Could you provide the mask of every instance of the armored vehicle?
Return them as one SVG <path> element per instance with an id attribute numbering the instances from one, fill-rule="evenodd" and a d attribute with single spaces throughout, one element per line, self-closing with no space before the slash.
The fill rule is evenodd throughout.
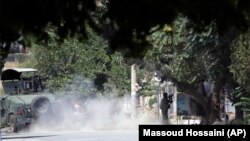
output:
<path id="1" fill-rule="evenodd" d="M 1 76 L 1 80 L 3 88 L 5 94 L 0 97 L 1 122 L 1 127 L 9 127 L 10 132 L 17 132 L 30 126 L 31 123 L 37 119 L 40 115 L 45 114 L 49 112 L 51 108 L 51 102 L 56 98 L 51 94 L 45 94 L 43 91 L 43 86 L 41 77 L 38 74 L 38 70 L 31 68 L 12 68 L 10 69 L 3 69 Z"/>

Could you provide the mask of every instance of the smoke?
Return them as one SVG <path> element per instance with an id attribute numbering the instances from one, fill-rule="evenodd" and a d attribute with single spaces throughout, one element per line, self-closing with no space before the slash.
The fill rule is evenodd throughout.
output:
<path id="1" fill-rule="evenodd" d="M 139 124 L 148 124 L 153 122 L 148 118 L 146 114 L 138 113 L 137 118 L 132 118 L 130 112 L 129 101 L 126 101 L 122 98 L 113 98 L 97 97 L 99 98 L 94 98 L 83 101 L 85 102 L 80 102 L 76 100 L 60 100 L 60 102 L 53 104 L 51 113 L 45 114 L 40 116 L 37 120 L 31 127 L 31 131 L 55 131 L 76 130 L 136 130 Z"/>
<path id="2" fill-rule="evenodd" d="M 75 130 L 137 130 L 139 124 L 152 124 L 159 123 L 159 121 L 151 118 L 145 113 L 138 111 L 136 117 L 131 117 L 131 101 L 129 96 L 125 97 L 117 97 L 115 93 L 111 94 L 96 95 L 95 97 L 87 96 L 89 92 L 92 95 L 94 89 L 91 81 L 86 80 L 77 78 L 74 83 L 68 87 L 64 88 L 67 90 L 54 94 L 57 96 L 54 101 L 51 102 L 51 107 L 49 111 L 45 114 L 39 115 L 37 119 L 32 123 L 29 131 L 32 132 L 70 131 Z M 85 93 L 84 95 L 80 89 L 85 89 Z M 114 90 L 111 92 L 115 92 L 115 87 Z"/>

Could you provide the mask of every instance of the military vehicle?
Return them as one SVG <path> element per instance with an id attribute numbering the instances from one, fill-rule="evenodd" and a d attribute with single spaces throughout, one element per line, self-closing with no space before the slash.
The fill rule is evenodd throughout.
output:
<path id="1" fill-rule="evenodd" d="M 17 132 L 26 128 L 40 116 L 49 112 L 51 108 L 51 102 L 56 98 L 51 94 L 45 94 L 43 91 L 43 86 L 41 77 L 38 74 L 38 70 L 31 68 L 13 68 L 9 69 L 3 69 L 1 76 L 1 80 L 3 88 L 5 94 L 0 97 L 1 122 L 1 127 L 9 127 L 10 132 Z"/>

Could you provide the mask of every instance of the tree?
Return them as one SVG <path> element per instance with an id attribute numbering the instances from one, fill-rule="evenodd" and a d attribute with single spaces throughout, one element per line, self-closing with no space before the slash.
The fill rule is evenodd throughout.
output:
<path id="1" fill-rule="evenodd" d="M 107 82 L 104 88 L 106 90 L 112 90 L 113 88 L 113 92 L 117 92 L 118 96 L 121 96 L 126 95 L 130 93 L 130 66 L 127 64 L 126 63 L 121 53 L 119 52 L 115 52 L 110 55 L 111 60 L 110 63 L 111 67 L 107 72 L 107 77 L 108 75 Z"/>
<path id="2" fill-rule="evenodd" d="M 162 79 L 167 79 L 173 81 L 177 86 L 180 91 L 190 95 L 196 99 L 203 107 L 204 115 L 209 123 L 211 123 L 217 119 L 220 120 L 220 99 L 223 89 L 228 88 L 228 86 L 232 86 L 233 80 L 233 75 L 229 72 L 230 58 L 230 38 L 228 37 L 221 38 L 218 33 L 214 21 L 201 32 L 194 31 L 195 24 L 186 17 L 184 16 L 179 16 L 173 23 L 172 25 L 166 25 L 165 28 L 155 31 L 147 39 L 152 43 L 153 49 L 150 49 L 145 56 L 145 59 L 150 62 L 156 64 L 156 69 L 162 73 Z M 214 87 L 211 93 L 208 94 L 203 83 L 209 81 Z"/>
<path id="3" fill-rule="evenodd" d="M 101 92 L 105 90 L 105 86 L 111 84 L 116 88 L 119 95 L 124 95 L 128 90 L 129 74 L 129 70 L 128 66 L 124 62 L 121 53 L 110 53 L 107 42 L 101 37 L 96 34 L 92 29 L 88 27 L 86 31 L 88 38 L 84 40 L 80 41 L 78 37 L 66 37 L 63 41 L 59 40 L 57 33 L 57 28 L 53 26 L 48 25 L 45 30 L 49 38 L 45 40 L 33 47 L 33 60 L 36 60 L 27 65 L 32 65 L 42 71 L 43 74 L 48 78 L 46 82 L 47 87 L 49 91 L 65 90 L 64 88 L 68 85 L 75 84 L 75 77 L 80 77 L 83 82 L 87 81 L 85 79 L 93 80 L 92 92 L 100 91 Z M 85 87 L 81 90 L 84 94 L 84 89 L 89 89 Z M 81 84 L 77 84 L 78 89 Z M 66 87 L 70 90 L 72 88 Z"/>
<path id="4" fill-rule="evenodd" d="M 249 31 L 245 34 L 243 34 L 238 37 L 233 43 L 231 47 L 232 48 L 232 52 L 231 57 L 232 63 L 230 67 L 230 71 L 233 73 L 234 77 L 235 80 L 249 92 L 250 92 L 250 65 L 249 67 L 250 60 L 249 55 L 250 57 L 250 44 L 249 39 L 250 35 L 250 31 Z"/>
<path id="5" fill-rule="evenodd" d="M 89 21 L 92 28 L 94 28 L 104 35 L 105 37 L 109 39 L 110 47 L 114 50 L 122 49 L 122 51 L 126 50 L 126 56 L 142 57 L 145 47 L 148 43 L 145 41 L 145 37 L 149 34 L 149 30 L 158 24 L 162 26 L 167 23 L 171 23 L 174 18 L 180 13 L 182 13 L 198 24 L 197 29 L 202 29 L 212 21 L 216 21 L 216 25 L 220 34 L 225 33 L 233 28 L 237 28 L 239 30 L 245 30 L 248 26 L 249 19 L 247 19 L 245 15 L 249 15 L 249 0 L 224 0 L 220 1 L 212 0 L 205 2 L 201 0 L 190 1 L 174 0 L 141 0 L 137 1 L 127 0 L 118 1 L 114 0 L 88 0 L 84 1 L 78 0 L 55 0 L 37 1 L 27 0 L 23 1 L 5 0 L 1 0 L 0 5 L 0 40 L 1 44 L 5 43 L 8 45 L 0 50 L 4 52 L 1 55 L 4 60 L 9 50 L 9 43 L 16 40 L 20 33 L 24 35 L 25 39 L 28 39 L 30 34 L 34 34 L 36 36 L 40 36 L 45 26 L 49 23 L 59 28 L 59 35 L 63 38 L 69 34 L 80 33 L 85 37 L 85 29 L 84 22 Z M 138 34 L 136 43 L 133 38 L 134 33 Z M 95 20 L 101 17 L 101 20 Z M 97 13 L 96 14 L 96 10 L 101 12 Z"/>
<path id="6" fill-rule="evenodd" d="M 234 105 L 238 108 L 239 108 L 244 112 L 243 115 L 245 117 L 242 117 L 243 122 L 246 122 L 244 123 L 249 124 L 250 122 L 250 113 L 249 111 L 250 107 L 249 103 L 250 97 L 249 92 L 247 92 L 245 88 L 241 87 L 237 87 L 233 92 L 233 93 L 235 97 Z M 236 122 L 238 122 L 237 119 Z M 239 122 L 242 123 L 242 121 Z"/>
<path id="7" fill-rule="evenodd" d="M 250 90 L 250 86 L 249 88 L 250 82 L 249 76 L 250 74 L 250 68 L 248 64 L 250 63 L 249 53 L 250 51 L 249 32 L 242 34 L 232 42 L 231 50 L 232 50 L 231 58 L 232 62 L 230 66 L 230 70 L 233 74 L 234 80 L 238 83 L 239 87 L 236 87 L 238 88 L 234 90 L 234 95 L 236 98 L 236 100 L 234 102 L 236 106 L 236 107 L 241 109 L 245 112 L 246 116 L 246 121 L 247 119 L 249 124 L 249 118 L 250 120 L 249 113 L 249 104 L 250 94 L 249 96 Z"/>
<path id="8" fill-rule="evenodd" d="M 247 15 L 249 15 L 249 1 L 243 0 L 236 1 L 234 0 L 224 0 L 219 2 L 215 0 L 205 2 L 200 0 L 191 1 L 175 0 L 161 0 L 157 1 L 151 0 L 138 0 L 140 1 L 126 0 L 118 1 L 114 0 L 110 0 L 107 13 L 104 15 L 110 19 L 110 24 L 106 26 L 108 31 L 113 31 L 111 35 L 108 33 L 108 38 L 113 49 L 120 49 L 124 51 L 124 47 L 127 51 L 127 55 L 139 57 L 144 56 L 143 52 L 147 49 L 147 42 L 145 42 L 145 37 L 150 33 L 150 29 L 158 24 L 160 28 L 166 24 L 170 24 L 180 13 L 188 17 L 192 22 L 197 23 L 195 27 L 196 30 L 201 31 L 208 25 L 213 21 L 216 21 L 216 26 L 219 33 L 221 35 L 225 34 L 233 28 L 237 28 L 237 30 L 245 30 L 248 26 Z M 137 40 L 134 40 L 134 33 L 136 33 Z"/>
<path id="9" fill-rule="evenodd" d="M 143 58 L 147 49 L 149 49 L 150 44 L 146 37 L 153 32 L 149 30 L 159 24 L 159 29 L 162 28 L 165 24 L 169 24 L 181 13 L 186 16 L 195 25 L 189 32 L 198 36 L 191 37 L 185 34 L 178 37 L 182 37 L 189 40 L 177 42 L 178 48 L 173 48 L 174 52 L 165 57 L 159 57 L 165 59 L 160 61 L 171 61 L 173 66 L 165 65 L 165 72 L 173 72 L 177 81 L 184 79 L 196 83 L 200 82 L 208 76 L 215 80 L 216 89 L 214 95 L 218 100 L 220 90 L 228 78 L 228 70 L 227 66 L 230 65 L 230 58 L 228 57 L 230 53 L 228 42 L 224 42 L 222 39 L 218 39 L 218 36 L 227 36 L 232 32 L 238 32 L 247 31 L 249 24 L 250 3 L 249 0 L 212 0 L 208 1 L 196 0 L 189 1 L 177 0 L 140 0 L 136 1 L 128 0 L 109 0 L 108 3 L 100 4 L 101 0 L 71 1 L 67 0 L 33 1 L 28 0 L 26 1 L 1 0 L 0 5 L 0 26 L 1 62 L 0 66 L 2 70 L 4 60 L 9 53 L 10 42 L 15 41 L 18 37 L 20 32 L 27 39 L 30 34 L 43 37 L 42 31 L 47 24 L 50 23 L 58 28 L 58 34 L 62 43 L 68 35 L 75 36 L 75 33 L 80 33 L 79 38 L 83 39 L 87 39 L 85 22 L 88 21 L 91 27 L 95 29 L 109 41 L 109 47 L 113 50 L 120 50 L 125 57 L 132 56 L 138 58 Z M 210 28 L 206 29 L 212 22 L 217 34 L 210 33 Z M 190 82 L 181 85 L 189 88 Z M 196 34 L 191 30 L 200 31 L 200 34 Z M 96 8 L 95 1 L 100 7 Z M 210 38 L 215 38 L 210 43 Z M 208 49 L 211 45 L 215 48 Z M 203 55 L 209 55 L 208 59 Z M 194 67 L 200 68 L 194 71 Z M 197 58 L 204 56 L 201 60 Z M 161 56 L 160 52 L 156 53 Z M 218 107 L 218 103 L 214 104 Z M 64 70 L 59 71 L 66 72 Z"/>

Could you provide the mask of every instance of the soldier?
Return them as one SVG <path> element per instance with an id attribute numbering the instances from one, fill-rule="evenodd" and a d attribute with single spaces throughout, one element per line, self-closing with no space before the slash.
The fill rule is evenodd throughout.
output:
<path id="1" fill-rule="evenodd" d="M 162 112 L 163 124 L 167 124 L 168 122 L 168 110 L 170 107 L 170 103 L 172 103 L 172 95 L 169 95 L 168 97 L 168 93 L 164 92 L 166 93 L 163 93 L 163 97 L 160 103 L 160 108 Z"/>

